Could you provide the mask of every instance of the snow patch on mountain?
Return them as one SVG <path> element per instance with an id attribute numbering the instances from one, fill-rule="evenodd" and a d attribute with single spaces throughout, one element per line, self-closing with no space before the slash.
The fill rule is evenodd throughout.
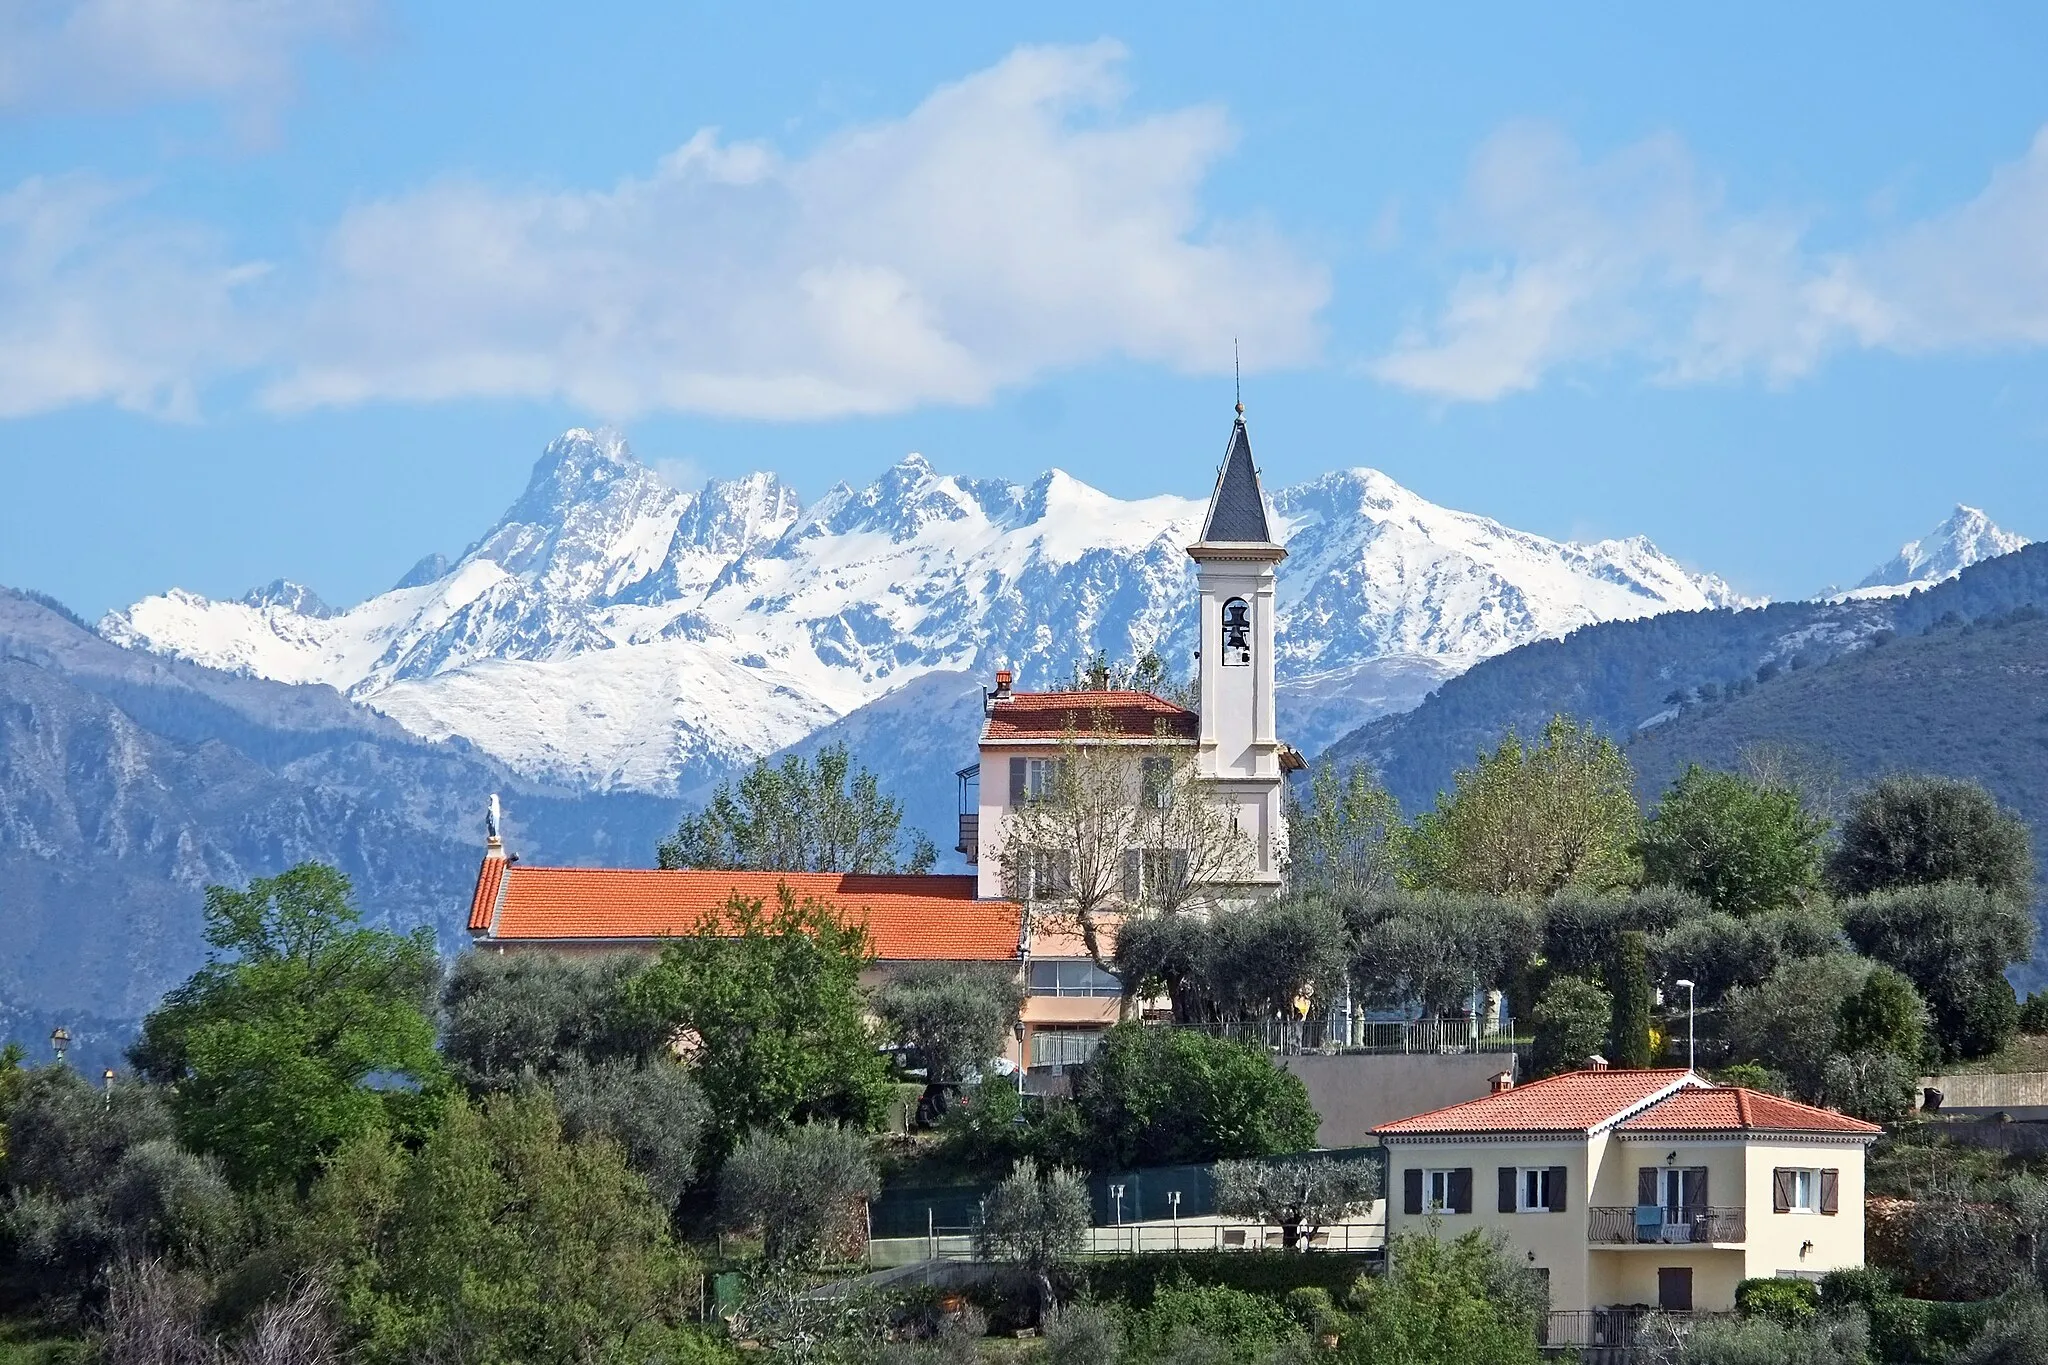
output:
<path id="1" fill-rule="evenodd" d="M 1959 503 L 1951 514 L 1925 536 L 1905 544 L 1897 555 L 1871 572 L 1846 597 L 1900 595 L 1951 578 L 1973 564 L 2023 548 L 2031 542 L 2027 538 L 2001 529 L 1982 511 Z"/>
<path id="2" fill-rule="evenodd" d="M 1185 670 L 1195 647 L 1193 567 L 1183 550 L 1197 535 L 1204 502 L 1180 496 L 1118 500 L 1055 468 L 1028 484 L 945 475 L 913 453 L 861 489 L 840 483 L 808 508 L 769 472 L 679 491 L 637 460 L 616 432 L 574 430 L 549 444 L 520 499 L 453 563 L 429 556 L 392 590 L 341 612 L 287 583 L 226 603 L 174 589 L 107 616 L 100 630 L 114 641 L 268 679 L 328 683 L 432 739 L 459 735 L 532 776 L 593 787 L 676 793 L 799 740 L 929 672 L 1014 666 L 1026 687 L 1063 678 L 1099 650 L 1116 659 L 1154 649 Z M 1271 495 L 1280 535 L 1291 551 L 1280 571 L 1279 698 L 1290 741 L 1309 750 L 1375 714 L 1412 705 L 1434 684 L 1486 656 L 1599 621 L 1743 603 L 1720 579 L 1688 572 L 1643 539 L 1563 544 L 1429 503 L 1375 469 L 1342 470 Z"/>

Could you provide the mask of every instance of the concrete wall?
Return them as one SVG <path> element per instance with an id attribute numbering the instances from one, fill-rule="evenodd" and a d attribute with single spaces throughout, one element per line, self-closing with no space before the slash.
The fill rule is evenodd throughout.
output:
<path id="1" fill-rule="evenodd" d="M 1319 1115 L 1318 1145 L 1328 1149 L 1371 1144 L 1372 1127 L 1489 1094 L 1489 1079 L 1514 1065 L 1511 1053 L 1447 1055 L 1306 1055 L 1275 1058 L 1279 1065 L 1301 1078 Z"/>
<path id="2" fill-rule="evenodd" d="M 1927 1076 L 1919 1079 L 1918 1085 L 1923 1088 L 1931 1086 L 1943 1092 L 1943 1112 L 1959 1109 L 2028 1109 L 2048 1106 L 2048 1072 L 2024 1072 L 2020 1073 L 1961 1074 Z"/>

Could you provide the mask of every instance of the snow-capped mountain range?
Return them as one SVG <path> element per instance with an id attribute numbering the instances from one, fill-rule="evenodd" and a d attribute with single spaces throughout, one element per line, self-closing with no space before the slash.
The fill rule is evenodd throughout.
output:
<path id="1" fill-rule="evenodd" d="M 488 533 L 454 562 L 430 555 L 389 591 L 341 611 L 285 580 L 230 602 L 173 589 L 106 616 L 99 630 L 117 642 L 271 680 L 328 683 L 430 739 L 460 736 L 530 776 L 592 788 L 677 793 L 794 742 L 928 672 L 1016 666 L 1023 686 L 1063 678 L 1098 649 L 1115 659 L 1154 649 L 1184 669 L 1194 650 L 1193 573 L 1183 548 L 1196 537 L 1204 501 L 1175 495 L 1120 501 L 1057 469 L 1027 484 L 944 475 L 911 454 L 863 489 L 839 484 L 808 508 L 772 473 L 679 491 L 634 458 L 617 433 L 574 429 L 551 443 L 525 492 Z M 1280 568 L 1279 667 L 1284 738 L 1309 751 L 1373 715 L 1414 704 L 1437 682 L 1490 655 L 1597 621 L 1742 603 L 1721 579 L 1687 571 L 1643 538 L 1561 543 L 1429 503 L 1375 470 L 1357 467 L 1269 493 L 1289 557 Z"/>
<path id="2" fill-rule="evenodd" d="M 1856 595 L 1904 593 L 1951 578 L 1975 563 L 2023 548 L 2031 542 L 2025 537 L 1999 528 L 1983 511 L 1959 503 L 1951 514 L 1924 537 L 1906 543 L 1895 557 L 1870 572 L 1853 591 Z"/>

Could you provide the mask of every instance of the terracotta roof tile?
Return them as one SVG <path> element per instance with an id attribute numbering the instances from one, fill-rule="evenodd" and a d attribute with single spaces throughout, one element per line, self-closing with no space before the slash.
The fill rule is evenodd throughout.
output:
<path id="1" fill-rule="evenodd" d="M 508 862 L 503 857 L 487 856 L 480 867 L 469 916 L 468 927 L 471 932 L 479 932 L 489 928 L 496 907 L 503 874 Z"/>
<path id="2" fill-rule="evenodd" d="M 1690 1073 L 1680 1069 L 1658 1070 L 1587 1070 L 1561 1074 L 1374 1128 L 1375 1135 L 1413 1135 L 1527 1132 L 1588 1132 L 1605 1125 L 1686 1080 Z"/>
<path id="3" fill-rule="evenodd" d="M 1882 1131 L 1881 1127 L 1835 1112 L 1741 1087 L 1718 1087 L 1685 1090 L 1653 1105 L 1619 1125 L 1620 1131 L 1751 1130 L 1876 1134 Z"/>
<path id="4" fill-rule="evenodd" d="M 488 900 L 500 902 L 492 939 L 534 941 L 655 939 L 691 933 L 722 908 L 734 891 L 772 905 L 784 884 L 798 897 L 830 905 L 852 920 L 866 922 L 878 960 L 1015 960 L 1018 951 L 1022 910 L 1015 902 L 976 899 L 974 877 L 540 867 L 489 860 L 481 871 L 469 923 L 473 932 L 492 928 L 487 902 L 486 882 L 502 878 L 503 893 L 491 886 Z"/>
<path id="5" fill-rule="evenodd" d="M 1085 739 L 1102 733 L 1117 738 L 1152 738 L 1163 728 L 1167 736 L 1188 742 L 1199 738 L 1199 714 L 1150 693 L 1137 691 L 1079 691 L 1075 692 L 1017 693 L 991 705 L 982 741 L 1062 739 L 1070 731 Z"/>

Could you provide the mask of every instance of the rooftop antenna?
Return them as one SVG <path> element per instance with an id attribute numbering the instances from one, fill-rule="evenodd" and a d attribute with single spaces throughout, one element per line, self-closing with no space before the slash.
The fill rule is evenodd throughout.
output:
<path id="1" fill-rule="evenodd" d="M 1233 365 L 1236 396 L 1235 407 L 1237 415 L 1241 418 L 1245 412 L 1242 402 L 1241 375 L 1241 364 L 1239 356 L 1238 339 L 1233 337 Z"/>

